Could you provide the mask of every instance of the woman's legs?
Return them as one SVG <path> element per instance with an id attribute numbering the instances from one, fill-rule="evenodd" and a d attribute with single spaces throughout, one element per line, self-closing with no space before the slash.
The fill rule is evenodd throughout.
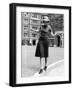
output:
<path id="1" fill-rule="evenodd" d="M 47 66 L 47 58 L 45 58 L 45 66 Z"/>
<path id="2" fill-rule="evenodd" d="M 45 56 L 45 65 L 44 62 L 44 58 L 41 58 L 40 56 L 40 69 L 39 73 L 40 75 L 43 71 L 43 68 L 46 72 L 47 68 L 47 58 Z"/>
<path id="3" fill-rule="evenodd" d="M 47 66 L 47 58 L 45 56 L 45 65 L 44 69 L 46 72 Z"/>
<path id="4" fill-rule="evenodd" d="M 39 73 L 40 75 L 43 71 L 44 65 L 44 60 L 42 59 L 45 59 L 40 57 L 40 69 Z"/>
<path id="5" fill-rule="evenodd" d="M 41 58 L 40 56 L 40 69 L 43 69 L 44 63 L 44 58 Z"/>

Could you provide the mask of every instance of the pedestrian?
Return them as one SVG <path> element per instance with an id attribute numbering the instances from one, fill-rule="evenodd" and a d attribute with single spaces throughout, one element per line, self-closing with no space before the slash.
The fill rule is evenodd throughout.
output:
<path id="1" fill-rule="evenodd" d="M 49 32 L 53 31 L 52 30 L 50 25 L 49 24 L 50 20 L 49 20 L 48 16 L 43 16 L 42 24 L 41 24 L 39 32 L 39 39 L 37 44 L 35 56 L 38 57 L 40 57 L 40 69 L 39 74 L 43 73 L 42 72 L 47 70 L 47 58 L 49 54 L 48 52 L 49 48 L 48 49 L 49 43 L 48 39 L 49 33 Z M 45 65 L 43 67 L 43 61 L 45 61 Z M 53 33 L 52 32 L 52 34 L 53 34 Z"/>

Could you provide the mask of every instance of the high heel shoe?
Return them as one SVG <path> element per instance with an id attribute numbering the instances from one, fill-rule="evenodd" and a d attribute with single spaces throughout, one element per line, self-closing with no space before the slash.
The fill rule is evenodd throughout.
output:
<path id="1" fill-rule="evenodd" d="M 39 74 L 43 73 L 43 69 L 40 69 Z"/>
<path id="2" fill-rule="evenodd" d="M 45 72 L 47 70 L 47 66 L 45 66 L 44 68 Z"/>

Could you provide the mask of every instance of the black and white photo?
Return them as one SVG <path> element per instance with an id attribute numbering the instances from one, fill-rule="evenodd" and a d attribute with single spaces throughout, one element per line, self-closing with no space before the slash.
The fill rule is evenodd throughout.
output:
<path id="1" fill-rule="evenodd" d="M 25 12 L 21 12 L 21 29 L 22 45 L 21 49 L 22 47 L 22 67 L 21 65 L 22 73 L 22 77 L 35 76 L 33 75 L 37 72 L 41 75 L 45 70 L 45 74 L 48 76 L 49 76 L 51 72 L 48 71 L 51 69 L 51 68 L 48 69 L 47 69 L 49 65 L 54 64 L 55 64 L 53 67 L 52 65 L 52 68 L 56 68 L 59 68 L 55 66 L 58 64 L 56 64 L 55 63 L 57 62 L 59 65 L 62 64 L 60 70 L 62 71 L 60 72 L 54 71 L 57 73 L 52 72 L 53 75 L 53 73 L 56 74 L 63 75 L 64 73 L 64 69 L 63 71 L 64 65 L 63 67 L 64 61 L 64 15 L 62 14 L 55 14 L 37 13 Z M 59 62 L 61 63 L 58 63 Z"/>

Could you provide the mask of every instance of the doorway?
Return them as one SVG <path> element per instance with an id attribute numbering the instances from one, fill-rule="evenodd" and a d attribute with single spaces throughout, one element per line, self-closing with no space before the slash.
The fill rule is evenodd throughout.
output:
<path id="1" fill-rule="evenodd" d="M 33 42 L 33 45 L 36 45 L 36 40 L 33 40 L 32 44 Z"/>
<path id="2" fill-rule="evenodd" d="M 60 35 L 57 35 L 57 47 L 60 47 L 61 43 L 61 40 Z"/>

